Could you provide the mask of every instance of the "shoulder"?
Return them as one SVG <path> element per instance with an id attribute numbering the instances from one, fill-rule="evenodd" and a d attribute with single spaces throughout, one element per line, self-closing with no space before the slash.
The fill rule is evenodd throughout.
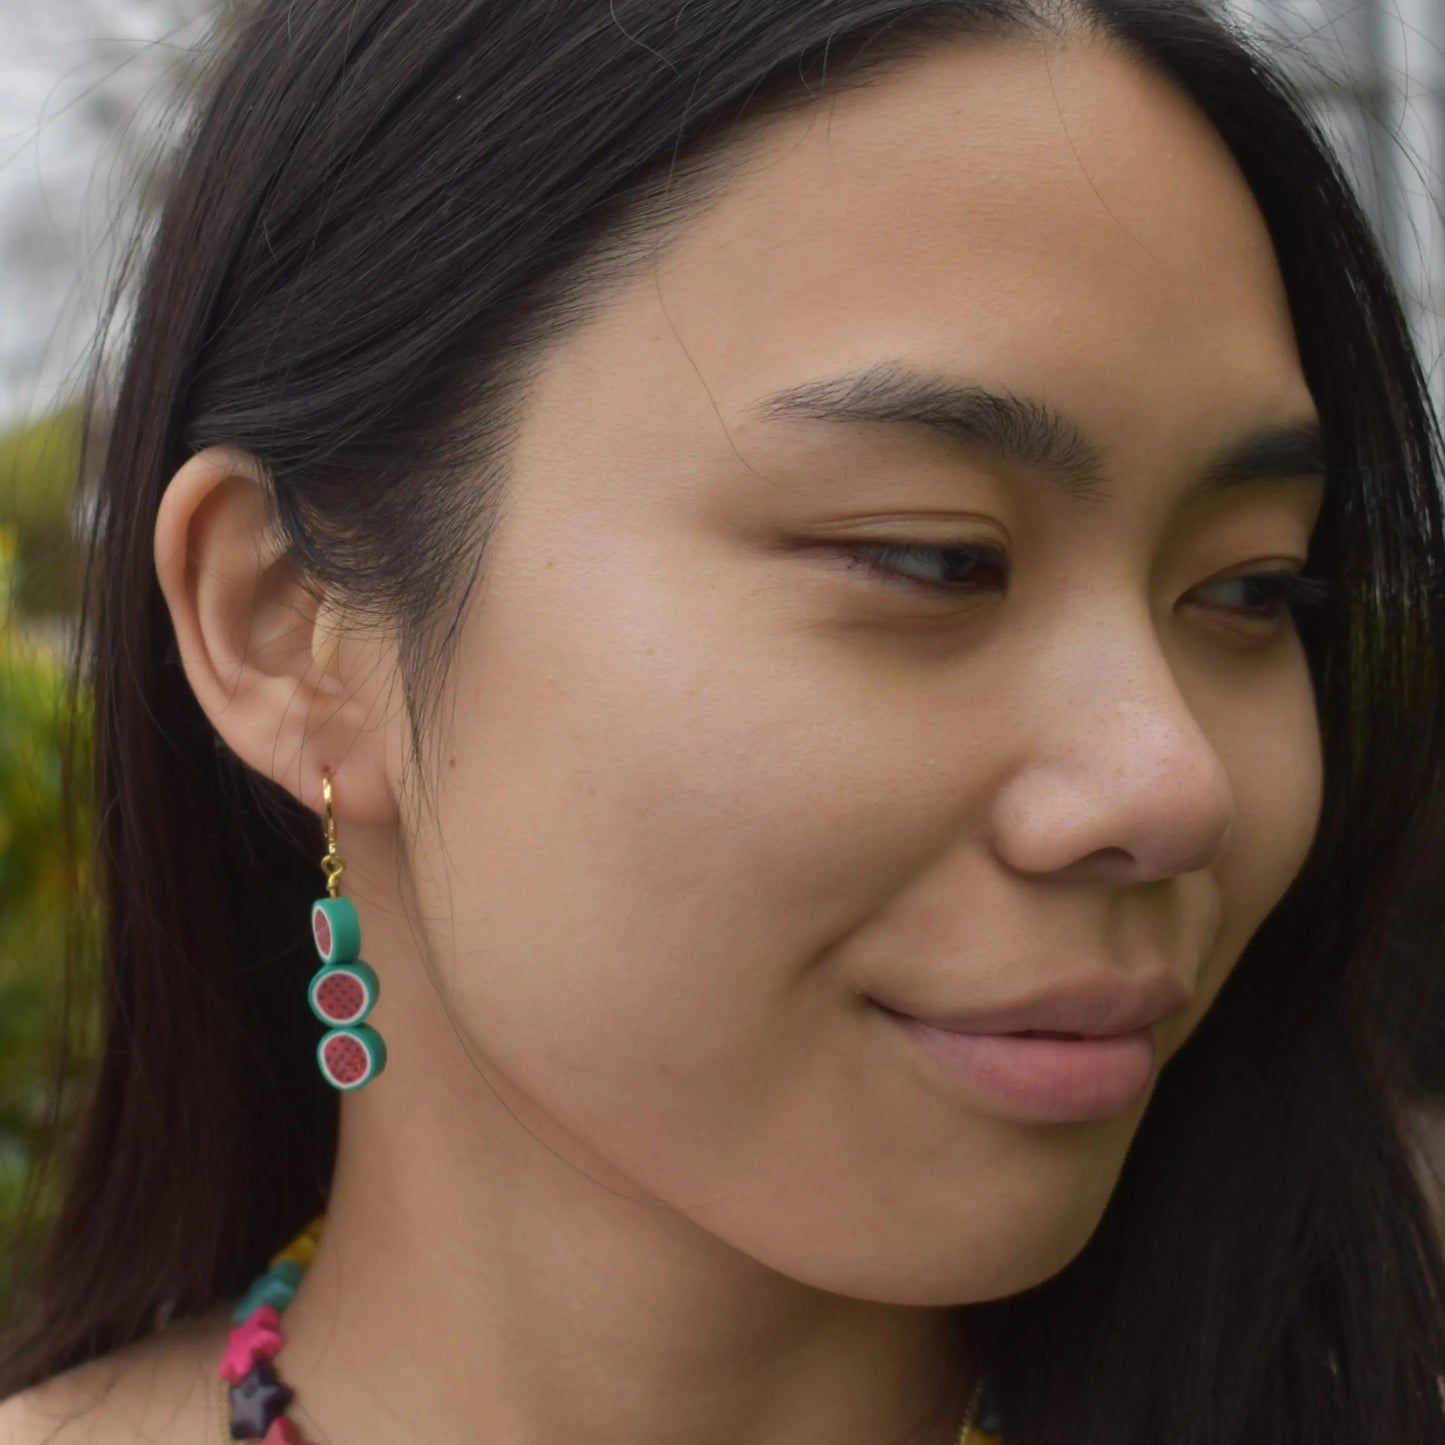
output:
<path id="1" fill-rule="evenodd" d="M 0 1445 L 181 1445 L 210 1445 L 220 1437 L 219 1382 L 216 1371 L 230 1325 L 228 1307 L 174 1323 L 155 1334 L 98 1359 L 84 1363 L 0 1401 Z"/>

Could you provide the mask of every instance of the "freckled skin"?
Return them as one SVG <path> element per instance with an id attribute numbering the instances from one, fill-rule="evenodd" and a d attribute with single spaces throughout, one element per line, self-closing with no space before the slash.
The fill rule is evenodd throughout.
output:
<path id="1" fill-rule="evenodd" d="M 369 1020 L 388 1042 L 387 1072 L 347 1099 L 328 1231 L 287 1319 L 298 1419 L 356 1445 L 388 1436 L 378 1398 L 421 1439 L 811 1443 L 952 1438 L 947 1415 L 922 1419 L 953 1378 L 945 1308 L 1027 1289 L 1069 1264 L 1097 1225 L 1145 1108 L 1088 1125 L 1024 1125 L 946 1091 L 865 995 L 954 1010 L 1009 1000 L 1080 973 L 1168 967 L 1195 1001 L 1154 1030 L 1162 1067 L 1188 1037 L 1305 858 L 1319 817 L 1320 751 L 1310 679 L 1294 632 L 1228 612 L 1238 595 L 1202 584 L 1305 558 L 1319 485 L 1288 480 L 1185 506 L 1180 494 L 1202 460 L 1241 430 L 1313 412 L 1264 224 L 1221 142 L 1182 96 L 1112 48 L 1075 41 L 950 47 L 883 84 L 772 125 L 732 185 L 658 265 L 550 355 L 521 429 L 511 490 L 449 679 L 435 821 L 363 800 L 401 797 L 402 724 L 379 644 L 344 641 L 327 661 L 356 680 L 302 766 L 332 747 L 340 847 L 381 998 Z M 1112 501 L 1081 509 L 1021 473 L 897 428 L 783 427 L 742 415 L 763 393 L 889 356 L 1049 400 L 1105 449 Z M 189 673 L 217 728 L 243 756 L 291 781 L 277 729 L 300 725 L 296 676 L 207 673 L 208 641 L 247 594 L 240 560 L 189 591 L 161 564 Z M 872 580 L 828 550 L 841 539 L 941 544 L 966 537 L 1009 553 L 1009 591 L 951 600 Z M 187 511 L 214 476 L 200 458 L 167 500 L 156 547 L 186 535 L 203 561 L 247 515 L 238 504 Z"/>

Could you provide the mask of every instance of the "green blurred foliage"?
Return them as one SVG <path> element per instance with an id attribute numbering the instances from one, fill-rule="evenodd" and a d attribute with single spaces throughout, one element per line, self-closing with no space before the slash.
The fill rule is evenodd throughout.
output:
<path id="1" fill-rule="evenodd" d="M 94 958 L 93 910 L 89 905 L 89 857 L 67 858 L 62 818 L 61 771 L 70 699 L 60 638 L 74 613 L 74 578 L 54 576 L 53 557 L 76 555 L 68 521 L 80 450 L 78 417 L 71 412 L 57 414 L 0 437 L 0 616 L 0 1220 L 4 1220 L 0 1279 L 9 1278 L 15 1254 L 27 1251 L 53 1214 L 59 1189 L 53 1172 L 35 1167 L 48 1143 L 66 1133 L 87 1080 L 98 1042 L 99 1000 L 85 964 Z M 82 769 L 76 780 L 77 807 L 86 808 L 90 788 L 86 770 L 91 723 L 88 699 L 80 697 L 76 744 Z M 68 925 L 79 953 L 78 989 L 66 1004 L 64 968 Z M 37 1191 L 36 1208 L 21 1233 L 18 1213 L 26 1185 Z M 66 1074 L 57 1080 L 56 1047 L 64 1040 L 69 1044 Z M 77 839 L 90 838 L 89 817 L 75 818 Z M 0 1322 L 8 1320 L 15 1301 L 0 1297 Z"/>
<path id="2" fill-rule="evenodd" d="M 12 582 L 15 609 L 23 615 L 73 615 L 78 605 L 82 566 L 80 549 L 72 533 L 70 511 L 76 478 L 79 474 L 83 433 L 80 407 L 72 406 L 50 412 L 0 435 L 0 525 L 13 531 L 18 547 Z"/>

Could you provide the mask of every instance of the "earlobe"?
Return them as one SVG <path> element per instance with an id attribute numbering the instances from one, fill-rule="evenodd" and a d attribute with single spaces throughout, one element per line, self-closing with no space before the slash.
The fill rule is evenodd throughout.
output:
<path id="1" fill-rule="evenodd" d="M 154 535 L 154 564 L 190 687 L 222 740 L 244 763 L 288 789 L 308 807 L 319 807 L 321 770 L 344 773 L 346 812 L 354 821 L 385 821 L 396 815 L 388 773 L 389 726 L 384 722 L 388 668 L 371 643 L 343 641 L 334 627 L 339 615 L 300 571 L 274 522 L 268 483 L 259 460 L 244 450 L 216 445 L 191 457 L 170 480 L 158 509 Z"/>

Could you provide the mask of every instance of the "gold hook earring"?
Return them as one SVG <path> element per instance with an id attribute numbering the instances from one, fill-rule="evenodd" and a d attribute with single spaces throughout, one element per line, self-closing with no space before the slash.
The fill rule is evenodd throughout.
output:
<path id="1" fill-rule="evenodd" d="M 326 849 L 320 864 L 326 876 L 327 895 L 312 905 L 312 933 L 322 965 L 309 982 L 308 997 L 313 1014 L 330 1028 L 317 1045 L 317 1063 L 323 1078 L 337 1090 L 350 1091 L 364 1086 L 386 1067 L 386 1043 L 374 1028 L 362 1022 L 379 999 L 379 983 L 375 971 L 360 958 L 360 925 L 353 902 L 339 896 L 339 881 L 346 867 L 337 849 L 330 772 L 323 770 L 322 780 Z"/>

